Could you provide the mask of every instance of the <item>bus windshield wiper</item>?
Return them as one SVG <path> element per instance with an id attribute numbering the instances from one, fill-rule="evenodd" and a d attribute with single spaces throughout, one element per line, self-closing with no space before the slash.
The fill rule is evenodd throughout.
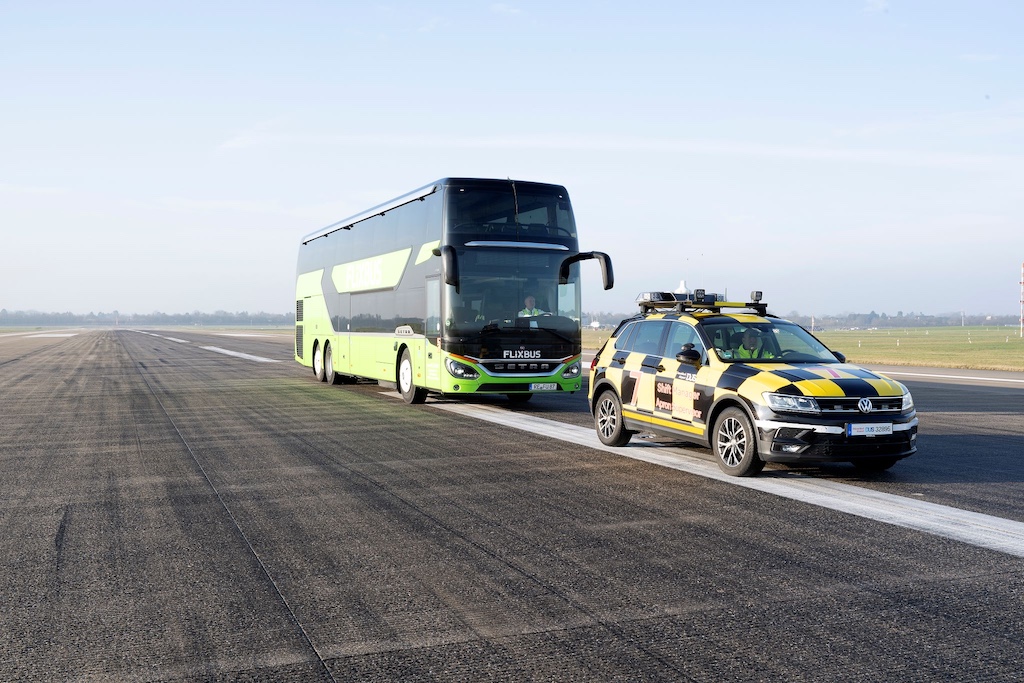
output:
<path id="1" fill-rule="evenodd" d="M 554 329 L 546 327 L 539 327 L 534 329 L 542 330 L 567 342 L 573 343 L 571 342 L 575 341 L 570 337 Z"/>

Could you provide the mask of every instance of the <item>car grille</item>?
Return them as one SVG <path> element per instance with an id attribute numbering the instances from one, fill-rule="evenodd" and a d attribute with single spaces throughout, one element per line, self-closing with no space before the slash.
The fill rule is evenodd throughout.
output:
<path id="1" fill-rule="evenodd" d="M 838 415 L 843 414 L 861 414 L 858 404 L 861 399 L 860 397 L 815 397 L 822 414 Z M 902 409 L 902 396 L 896 397 L 869 397 L 872 404 L 871 414 L 884 413 L 900 413 Z"/>

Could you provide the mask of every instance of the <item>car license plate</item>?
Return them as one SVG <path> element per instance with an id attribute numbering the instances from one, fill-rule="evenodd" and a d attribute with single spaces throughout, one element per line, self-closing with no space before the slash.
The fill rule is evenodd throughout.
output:
<path id="1" fill-rule="evenodd" d="M 846 430 L 847 436 L 865 436 L 870 437 L 884 435 L 891 435 L 893 432 L 892 423 L 883 423 L 863 424 L 849 423 Z"/>
<path id="2" fill-rule="evenodd" d="M 555 383 L 531 383 L 529 386 L 530 391 L 556 391 L 559 386 Z"/>

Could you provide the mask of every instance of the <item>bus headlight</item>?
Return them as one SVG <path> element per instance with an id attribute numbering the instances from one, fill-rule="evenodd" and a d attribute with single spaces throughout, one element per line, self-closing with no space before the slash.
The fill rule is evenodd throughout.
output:
<path id="1" fill-rule="evenodd" d="M 479 373 L 473 367 L 457 361 L 451 358 L 446 358 L 446 367 L 449 373 L 455 378 L 463 380 L 474 380 L 479 378 Z"/>
<path id="2" fill-rule="evenodd" d="M 573 363 L 562 372 L 562 377 L 566 379 L 574 379 L 579 377 L 581 373 L 581 365 L 579 361 Z"/>

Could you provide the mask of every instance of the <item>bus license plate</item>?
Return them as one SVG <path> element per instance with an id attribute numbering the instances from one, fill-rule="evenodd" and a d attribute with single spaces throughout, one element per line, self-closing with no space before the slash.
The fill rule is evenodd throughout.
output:
<path id="1" fill-rule="evenodd" d="M 891 435 L 893 432 L 892 423 L 886 423 L 864 424 L 848 423 L 846 432 L 848 436 L 865 436 L 870 437 L 884 435 Z"/>
<path id="2" fill-rule="evenodd" d="M 556 391 L 559 386 L 555 383 L 531 383 L 529 386 L 530 391 Z"/>

